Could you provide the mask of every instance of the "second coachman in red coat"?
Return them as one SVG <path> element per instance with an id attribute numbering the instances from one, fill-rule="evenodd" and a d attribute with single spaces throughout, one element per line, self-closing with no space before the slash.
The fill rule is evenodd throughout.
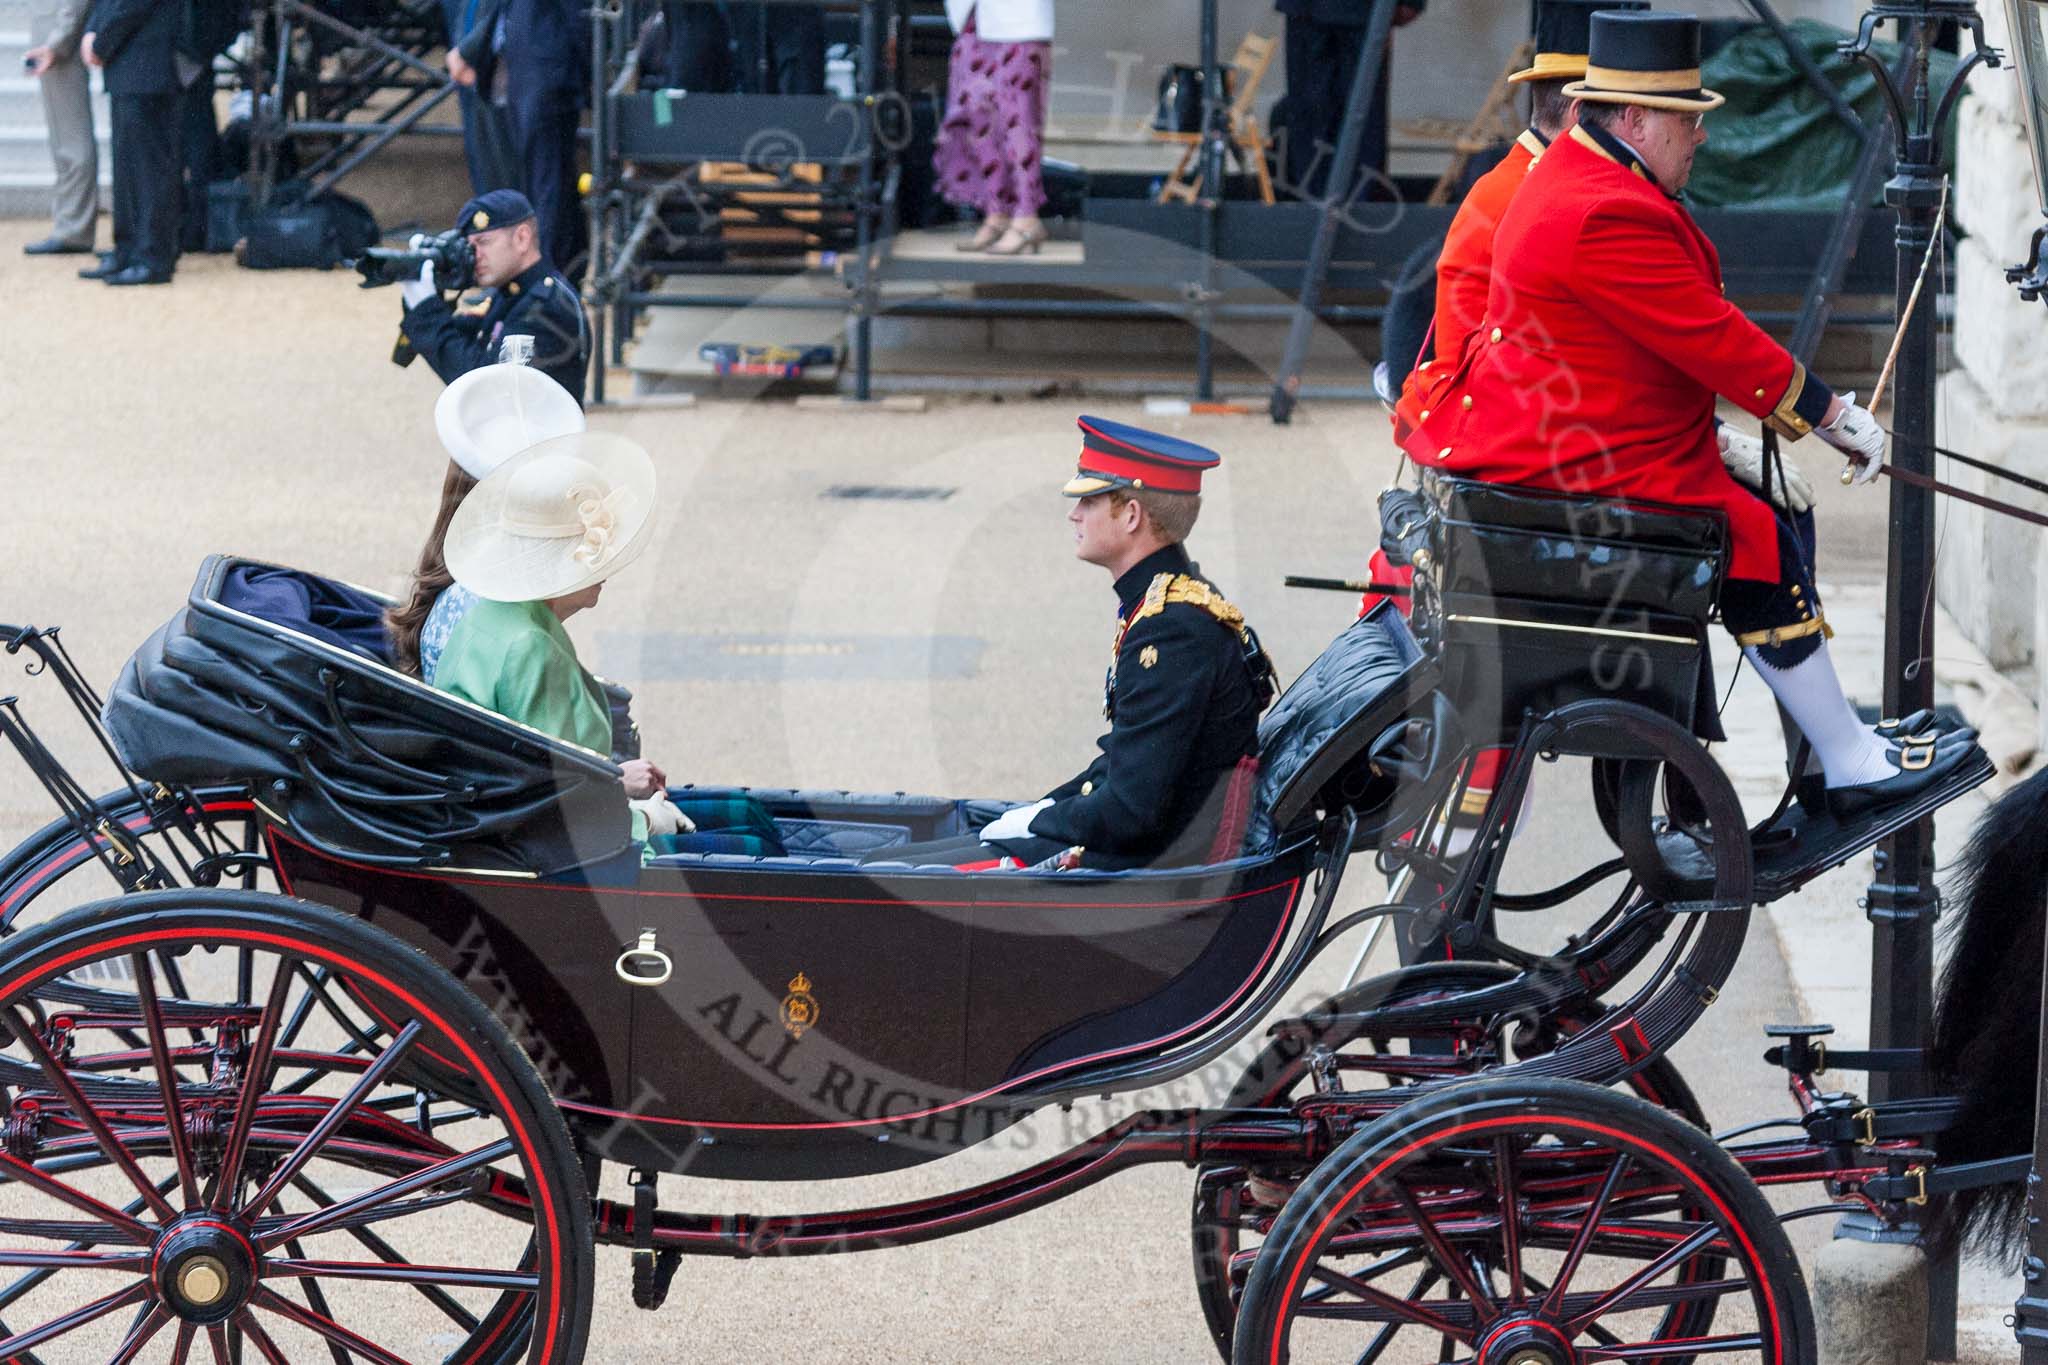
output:
<path id="1" fill-rule="evenodd" d="M 1716 397 L 1727 399 L 1791 440 L 1813 431 L 1851 457 L 1866 482 L 1884 457 L 1884 431 L 1849 395 L 1837 395 L 1724 298 L 1718 253 L 1679 200 L 1704 133 L 1703 115 L 1723 101 L 1699 82 L 1699 20 L 1685 15 L 1601 12 L 1593 17 L 1586 79 L 1566 88 L 1581 104 L 1579 122 L 1535 163 L 1499 223 L 1485 324 L 1396 409 L 1396 437 L 1417 462 L 1489 481 L 1714 509 L 1728 520 L 1733 555 L 1720 601 L 1721 617 L 1821 759 L 1829 807 L 1845 819 L 1926 789 L 1970 755 L 1966 736 L 1896 744 L 1858 719 L 1833 671 L 1809 553 L 1791 524 L 1726 469 L 1715 422 Z"/>

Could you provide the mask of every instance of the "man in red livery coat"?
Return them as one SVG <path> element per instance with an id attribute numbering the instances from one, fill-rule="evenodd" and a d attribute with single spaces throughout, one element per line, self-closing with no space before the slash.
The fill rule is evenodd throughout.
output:
<path id="1" fill-rule="evenodd" d="M 1833 671 L 1809 555 L 1791 524 L 1725 469 L 1713 415 L 1718 394 L 1792 440 L 1814 431 L 1855 460 L 1861 482 L 1873 477 L 1884 452 L 1884 430 L 1850 395 L 1837 396 L 1724 298 L 1716 250 L 1678 200 L 1704 134 L 1702 119 L 1722 98 L 1699 85 L 1699 21 L 1686 15 L 1601 12 L 1592 19 L 1587 77 L 1566 88 L 1581 103 L 1579 122 L 1534 165 L 1498 227 L 1486 325 L 1396 413 L 1396 435 L 1419 462 L 1490 481 L 1715 509 L 1727 518 L 1732 552 L 1720 602 L 1723 620 L 1811 744 L 1824 770 L 1828 807 L 1845 819 L 1927 788 L 1970 756 L 1967 743 L 1892 742 L 1856 718 Z"/>

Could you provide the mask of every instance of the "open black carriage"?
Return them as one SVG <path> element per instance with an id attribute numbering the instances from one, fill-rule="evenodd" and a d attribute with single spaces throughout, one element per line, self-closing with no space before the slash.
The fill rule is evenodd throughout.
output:
<path id="1" fill-rule="evenodd" d="M 1988 761 L 1857 826 L 1782 807 L 1755 829 L 1697 738 L 1720 525 L 1676 510 L 1443 482 L 1391 529 L 1417 569 L 1412 622 L 1384 604 L 1343 632 L 1266 716 L 1256 805 L 1231 856 L 1197 868 L 970 873 L 886 861 L 888 849 L 977 827 L 983 804 L 894 794 L 758 790 L 781 853 L 644 855 L 632 842 L 615 764 L 403 678 L 378 659 L 372 594 L 276 567 L 210 559 L 182 613 L 140 649 L 104 704 L 47 631 L 9 632 L 93 719 L 128 780 L 113 796 L 89 798 L 7 700 L 0 724 L 65 813 L 0 867 L 0 1087 L 1 1358 L 131 1359 L 209 1349 L 215 1357 L 573 1361 L 584 1349 L 593 1242 L 633 1246 L 636 1302 L 659 1304 L 681 1255 L 818 1254 L 924 1241 L 1018 1214 L 1144 1161 L 1195 1165 L 1195 1275 L 1217 1348 L 1233 1360 L 1400 1359 L 1413 1343 L 1487 1365 L 1707 1357 L 1801 1362 L 1814 1348 L 1800 1273 L 1756 1182 L 1810 1181 L 1883 1215 L 1911 1194 L 1928 1105 L 1870 1106 L 1814 1085 L 1818 1051 L 1799 1035 L 1783 1054 L 1802 1116 L 1795 1136 L 1717 1146 L 1664 1053 L 1712 1001 L 1735 961 L 1751 912 L 1990 776 Z M 980 1143 L 1040 1107 L 1185 1076 L 1214 1063 L 1266 1021 L 1266 1043 L 1222 1109 L 1146 1111 L 1026 1170 L 935 1200 L 818 1215 L 704 1216 L 659 1207 L 651 1172 L 807 1180 L 906 1167 Z M 1502 877 L 1535 772 L 1582 761 L 1613 858 L 1532 888 Z M 1484 958 L 1408 969 L 1358 984 L 1303 1018 L 1269 1018 L 1316 955 L 1364 924 L 1413 918 Z M 1598 909 L 1541 951 L 1507 941 L 1497 922 L 1582 900 L 1599 887 Z M 1476 752 L 1509 750 L 1467 848 L 1452 841 Z M 1354 850 L 1395 879 L 1385 904 L 1332 914 Z M 53 915 L 46 909 L 93 864 L 135 894 Z M 631 1205 L 590 1198 L 604 1160 L 633 1169 Z"/>

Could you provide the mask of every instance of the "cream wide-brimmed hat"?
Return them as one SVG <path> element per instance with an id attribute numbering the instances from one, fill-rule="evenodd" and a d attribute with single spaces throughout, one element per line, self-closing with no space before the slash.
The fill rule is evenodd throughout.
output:
<path id="1" fill-rule="evenodd" d="M 645 547 L 654 527 L 655 469 L 646 451 L 634 442 L 610 433 L 584 432 L 545 441 L 507 459 L 464 498 L 447 527 L 444 556 L 448 570 L 457 582 L 484 599 L 509 602 L 545 600 L 569 595 L 604 580 L 632 562 Z"/>
<path id="2" fill-rule="evenodd" d="M 585 430 L 585 416 L 573 395 L 545 373 L 528 365 L 507 363 L 482 366 L 456 378 L 437 400 L 434 413 L 437 433 L 450 458 L 474 479 L 482 480 L 513 455 L 538 443 Z"/>

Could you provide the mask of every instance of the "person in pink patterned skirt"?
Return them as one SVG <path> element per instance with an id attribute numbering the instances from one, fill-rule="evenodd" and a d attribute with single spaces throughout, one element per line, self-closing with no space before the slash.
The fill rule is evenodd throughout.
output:
<path id="1" fill-rule="evenodd" d="M 934 161 L 940 191 L 949 202 L 977 210 L 985 216 L 978 232 L 958 249 L 1003 255 L 1037 252 L 1048 235 L 1039 215 L 1045 199 L 1041 170 L 1053 31 L 1053 0 L 946 0 L 946 13 L 956 35 L 950 56 L 947 113 L 938 133 Z"/>

